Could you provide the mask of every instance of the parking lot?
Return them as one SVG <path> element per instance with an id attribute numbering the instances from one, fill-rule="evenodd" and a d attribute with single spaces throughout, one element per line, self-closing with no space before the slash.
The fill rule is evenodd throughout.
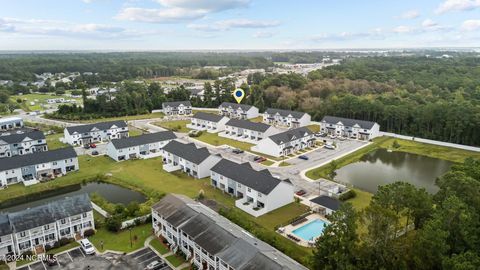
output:
<path id="1" fill-rule="evenodd" d="M 128 260 L 133 262 L 137 265 L 142 269 L 144 269 L 147 265 L 156 260 L 163 261 L 156 253 L 149 248 L 145 248 L 140 250 L 126 256 Z M 167 265 L 166 265 L 158 269 L 165 270 L 171 270 L 171 268 Z"/>

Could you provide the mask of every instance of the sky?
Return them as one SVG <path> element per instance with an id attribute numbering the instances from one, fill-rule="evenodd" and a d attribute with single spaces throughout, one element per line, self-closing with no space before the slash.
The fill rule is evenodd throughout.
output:
<path id="1" fill-rule="evenodd" d="M 279 50 L 365 48 L 467 47 L 480 47 L 480 0 L 289 0 L 56 0 L 0 0 L 0 50 L 115 50 L 136 51 L 159 50 Z"/>

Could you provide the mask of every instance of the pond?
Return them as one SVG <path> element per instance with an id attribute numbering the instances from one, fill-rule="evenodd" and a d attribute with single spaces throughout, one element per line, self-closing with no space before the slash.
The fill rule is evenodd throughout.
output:
<path id="1" fill-rule="evenodd" d="M 418 187 L 422 187 L 431 193 L 436 193 L 439 189 L 435 182 L 436 178 L 442 175 L 449 170 L 453 163 L 449 161 L 408 153 L 395 151 L 389 152 L 384 149 L 378 149 L 363 156 L 360 161 L 345 166 L 337 170 L 335 180 L 344 183 L 348 183 L 360 189 L 374 193 L 377 191 L 379 185 L 384 185 L 392 183 L 396 181 L 402 181 L 410 183 Z"/>
<path id="2" fill-rule="evenodd" d="M 89 183 L 70 186 L 52 191 L 43 193 L 33 199 L 30 197 L 17 201 L 0 205 L 0 212 L 14 212 L 41 205 L 56 200 L 75 195 L 86 193 L 90 194 L 91 193 L 96 192 L 108 201 L 112 203 L 119 203 L 125 205 L 133 201 L 137 201 L 139 203 L 144 203 L 147 199 L 142 193 L 125 188 L 117 185 L 99 182 L 89 182 Z"/>

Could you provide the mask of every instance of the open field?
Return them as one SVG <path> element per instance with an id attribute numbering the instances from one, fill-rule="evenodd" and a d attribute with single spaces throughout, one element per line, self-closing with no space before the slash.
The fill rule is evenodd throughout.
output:
<path id="1" fill-rule="evenodd" d="M 47 99 L 63 98 L 65 99 L 72 100 L 70 99 L 76 100 L 77 104 L 82 104 L 82 99 L 80 98 L 75 98 L 69 97 L 62 95 L 58 96 L 53 94 L 29 94 L 25 95 L 19 95 L 11 96 L 10 99 L 16 103 L 17 103 L 17 99 L 25 100 L 20 105 L 23 110 L 30 111 L 41 110 L 45 109 L 44 106 L 51 106 L 56 104 L 49 104 L 47 103 Z M 35 102 L 35 104 L 30 106 L 30 102 Z M 70 104 L 68 103 L 60 103 L 56 105 L 63 104 Z"/>
<path id="2" fill-rule="evenodd" d="M 115 117 L 102 118 L 87 120 L 76 121 L 74 122 L 85 123 L 93 123 L 110 121 L 123 120 L 128 121 L 139 120 L 150 119 L 159 118 L 163 118 L 164 114 L 161 112 L 155 112 L 155 113 L 136 115 L 125 116 Z"/>
<path id="3" fill-rule="evenodd" d="M 307 128 L 311 131 L 315 133 L 318 133 L 320 130 L 320 126 L 315 124 L 311 124 L 313 125 L 308 125 Z"/>
<path id="4" fill-rule="evenodd" d="M 191 130 L 187 128 L 186 125 L 190 123 L 190 120 L 174 120 L 174 121 L 154 122 L 153 124 L 160 127 L 173 131 L 178 132 L 186 133 L 190 131 Z"/>
<path id="5" fill-rule="evenodd" d="M 53 150 L 65 147 L 69 146 L 68 145 L 60 141 L 59 139 L 63 137 L 63 133 L 58 133 L 54 134 L 48 135 L 47 134 L 46 139 L 48 147 L 49 150 Z"/>

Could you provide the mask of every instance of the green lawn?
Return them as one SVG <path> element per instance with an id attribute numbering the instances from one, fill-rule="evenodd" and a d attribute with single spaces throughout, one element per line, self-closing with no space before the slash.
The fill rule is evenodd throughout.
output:
<path id="1" fill-rule="evenodd" d="M 229 146 L 247 151 L 250 151 L 250 148 L 254 145 L 252 144 L 235 140 L 218 136 L 218 134 L 214 133 L 203 132 L 201 136 L 194 138 L 196 139 L 215 146 L 225 145 L 229 145 Z"/>
<path id="2" fill-rule="evenodd" d="M 48 254 L 57 254 L 62 252 L 79 246 L 79 243 L 75 241 L 64 246 L 54 249 L 49 250 L 47 253 Z"/>
<path id="3" fill-rule="evenodd" d="M 284 167 L 292 165 L 291 164 L 287 162 L 283 161 L 279 164 L 279 167 Z"/>
<path id="4" fill-rule="evenodd" d="M 177 267 L 186 262 L 183 258 L 177 255 L 171 255 L 165 258 L 165 259 L 169 261 L 174 267 Z"/>
<path id="5" fill-rule="evenodd" d="M 315 133 L 318 133 L 320 130 L 320 126 L 315 124 L 313 124 L 306 127 L 311 131 Z"/>
<path id="6" fill-rule="evenodd" d="M 69 145 L 64 143 L 59 140 L 62 136 L 63 138 L 63 133 L 57 133 L 55 134 L 47 135 L 46 138 L 47 143 L 48 147 L 49 150 L 53 150 L 66 147 Z"/>
<path id="7" fill-rule="evenodd" d="M 48 104 L 46 100 L 49 99 L 62 98 L 69 99 L 73 99 L 77 101 L 77 104 L 82 104 L 82 99 L 80 98 L 74 98 L 66 96 L 60 95 L 62 96 L 58 96 L 53 94 L 29 94 L 25 95 L 15 95 L 10 97 L 10 99 L 16 103 L 17 103 L 17 99 L 20 99 L 24 101 L 19 105 L 25 110 L 27 111 L 44 110 L 43 106 L 46 105 L 54 105 L 52 104 Z M 35 104 L 30 106 L 30 102 L 35 102 Z"/>
<path id="8" fill-rule="evenodd" d="M 263 116 L 259 116 L 251 119 L 249 119 L 249 121 L 254 122 L 260 123 L 263 122 Z"/>
<path id="9" fill-rule="evenodd" d="M 150 223 L 142 225 L 133 227 L 130 234 L 130 230 L 123 230 L 117 233 L 110 232 L 104 228 L 98 229 L 94 235 L 88 238 L 96 248 L 98 250 L 102 252 L 106 250 L 111 250 L 123 252 L 131 252 L 138 249 L 143 247 L 145 241 L 152 233 L 152 228 Z M 101 250 L 101 240 L 104 244 Z M 132 239 L 132 242 L 129 240 Z"/>
<path id="10" fill-rule="evenodd" d="M 123 120 L 126 121 L 141 120 L 146 119 L 163 118 L 164 114 L 161 112 L 158 112 L 149 114 L 133 115 L 129 116 L 111 117 L 94 119 L 77 121 L 77 122 L 84 123 L 93 123 L 111 121 Z"/>
<path id="11" fill-rule="evenodd" d="M 177 132 L 187 133 L 191 130 L 187 128 L 186 125 L 190 123 L 190 120 L 174 120 L 174 121 L 154 122 L 153 124 L 160 127 Z"/>
<path id="12" fill-rule="evenodd" d="M 268 160 L 266 160 L 260 163 L 266 166 L 269 166 L 273 164 L 274 162 L 270 160 L 266 159 Z"/>
<path id="13" fill-rule="evenodd" d="M 156 239 L 152 239 L 149 244 L 158 252 L 163 255 L 164 254 L 168 253 L 170 251 L 159 239 L 155 238 Z"/>
<path id="14" fill-rule="evenodd" d="M 368 192 L 353 188 L 353 189 L 356 193 L 356 197 L 348 200 L 345 202 L 350 202 L 354 208 L 358 211 L 360 211 L 364 209 L 369 205 L 372 198 L 373 194 Z"/>
<path id="15" fill-rule="evenodd" d="M 142 130 L 130 125 L 129 126 L 129 136 L 134 137 L 134 136 L 138 136 L 144 134 L 144 132 Z"/>

